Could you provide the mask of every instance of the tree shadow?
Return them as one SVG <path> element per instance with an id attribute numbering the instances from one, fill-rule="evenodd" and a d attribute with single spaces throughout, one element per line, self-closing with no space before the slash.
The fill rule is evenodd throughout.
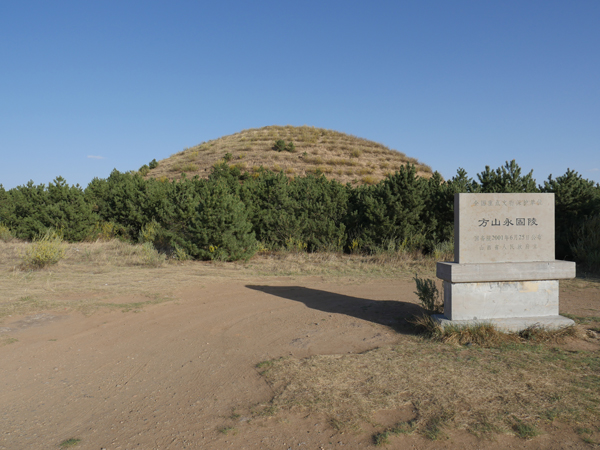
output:
<path id="1" fill-rule="evenodd" d="M 416 329 L 409 321 L 415 316 L 419 316 L 425 312 L 418 304 L 394 300 L 374 300 L 356 297 L 300 286 L 278 286 L 256 285 L 245 285 L 248 288 L 283 298 L 303 303 L 309 308 L 329 313 L 342 314 L 360 319 L 387 326 L 402 334 L 416 334 Z"/>

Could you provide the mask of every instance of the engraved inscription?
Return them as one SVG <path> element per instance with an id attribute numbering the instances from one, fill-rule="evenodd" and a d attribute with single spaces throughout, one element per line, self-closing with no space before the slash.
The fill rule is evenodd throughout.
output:
<path id="1" fill-rule="evenodd" d="M 457 216 L 459 226 L 455 233 L 458 245 L 455 242 L 456 261 L 461 263 L 484 262 L 533 261 L 546 261 L 554 259 L 554 194 L 547 194 L 457 194 L 458 205 Z"/>

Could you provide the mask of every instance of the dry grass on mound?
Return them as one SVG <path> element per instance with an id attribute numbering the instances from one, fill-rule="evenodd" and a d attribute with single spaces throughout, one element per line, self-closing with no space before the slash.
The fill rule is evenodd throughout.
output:
<path id="1" fill-rule="evenodd" d="M 335 426 L 357 428 L 362 421 L 377 425 L 373 418 L 376 411 L 409 409 L 413 417 L 374 437 L 385 440 L 394 434 L 416 431 L 432 439 L 439 439 L 451 428 L 465 429 L 478 436 L 490 437 L 499 432 L 511 432 L 521 437 L 528 438 L 535 436 L 543 426 L 557 419 L 578 427 L 589 426 L 596 429 L 600 423 L 600 360 L 594 352 L 570 352 L 551 346 L 510 343 L 491 348 L 455 346 L 416 337 L 407 337 L 399 346 L 379 348 L 362 354 L 341 355 L 320 355 L 304 359 L 286 358 L 261 364 L 260 369 L 275 392 L 271 407 L 275 409 L 291 410 L 298 409 L 328 415 Z"/>
<path id="2" fill-rule="evenodd" d="M 414 164 L 420 176 L 431 176 L 432 171 L 430 167 L 421 163 L 416 159 L 378 143 L 335 131 L 306 126 L 295 127 L 289 126 L 270 126 L 258 129 L 251 129 L 200 144 L 177 153 L 166 159 L 159 161 L 158 167 L 149 172 L 148 177 L 166 180 L 179 179 L 184 171 L 189 178 L 197 174 L 202 178 L 208 177 L 214 164 L 225 161 L 229 166 L 237 166 L 242 172 L 257 173 L 261 167 L 283 172 L 289 177 L 302 176 L 321 172 L 328 178 L 337 180 L 343 183 L 364 184 L 374 184 L 407 163 Z M 287 143 L 293 142 L 295 148 L 294 152 L 272 150 L 276 140 L 283 140 Z"/>

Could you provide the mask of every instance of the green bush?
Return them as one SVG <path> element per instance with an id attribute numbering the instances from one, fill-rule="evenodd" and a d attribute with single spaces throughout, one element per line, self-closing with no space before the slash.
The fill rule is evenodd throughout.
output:
<path id="1" fill-rule="evenodd" d="M 479 191 L 486 193 L 499 193 L 540 192 L 533 177 L 533 170 L 526 175 L 522 176 L 521 169 L 516 162 L 512 160 L 496 170 L 490 170 L 489 166 L 486 166 L 484 171 L 477 175 L 480 183 Z"/>
<path id="2" fill-rule="evenodd" d="M 296 178 L 290 181 L 284 174 L 268 171 L 262 171 L 257 178 L 249 180 L 243 185 L 240 194 L 249 212 L 249 217 L 258 240 L 268 243 L 275 247 L 286 248 L 290 238 L 305 244 L 308 251 L 315 251 L 327 248 L 342 248 L 346 240 L 344 220 L 347 213 L 348 197 L 348 188 L 335 181 L 329 180 L 322 176 L 318 177 L 312 176 Z"/>
<path id="3" fill-rule="evenodd" d="M 78 186 L 69 186 L 62 177 L 58 177 L 46 187 L 42 184 L 34 187 L 32 180 L 26 185 L 9 190 L 8 194 L 12 207 L 8 209 L 7 217 L 3 221 L 19 239 L 31 240 L 50 228 L 61 230 L 62 236 L 65 240 L 73 242 L 84 240 L 89 235 L 98 219 L 92 210 L 92 206 L 86 200 L 83 190 Z"/>
<path id="4" fill-rule="evenodd" d="M 557 259 L 574 258 L 572 247 L 574 239 L 573 234 L 580 230 L 584 222 L 600 212 L 600 186 L 592 181 L 584 179 L 575 171 L 568 170 L 565 174 L 554 179 L 550 175 L 540 191 L 555 194 L 556 254 Z"/>
<path id="5" fill-rule="evenodd" d="M 585 220 L 580 226 L 573 230 L 573 237 L 571 247 L 571 251 L 576 261 L 580 263 L 588 270 L 596 273 L 600 273 L 600 214 Z"/>
<path id="6" fill-rule="evenodd" d="M 195 214 L 188 229 L 182 235 L 184 241 L 177 242 L 187 246 L 188 253 L 197 258 L 203 259 L 229 261 L 242 260 L 247 260 L 256 252 L 257 244 L 251 224 L 248 219 L 248 213 L 244 204 L 236 193 L 232 193 L 226 181 L 222 180 L 216 180 L 204 185 L 200 197 Z"/>
<path id="7" fill-rule="evenodd" d="M 148 165 L 142 165 L 138 171 L 141 174 L 139 175 L 146 176 L 150 171 L 150 169 Z"/>
<path id="8" fill-rule="evenodd" d="M 3 236 L 32 239 L 50 228 L 61 231 L 66 241 L 116 237 L 134 242 L 151 242 L 160 252 L 171 255 L 179 248 L 190 256 L 212 259 L 246 258 L 249 252 L 234 250 L 237 245 L 249 249 L 251 231 L 269 249 L 290 248 L 290 242 L 300 243 L 305 251 L 391 252 L 421 250 L 434 254 L 438 258 L 450 253 L 453 236 L 454 194 L 462 192 L 554 192 L 556 201 L 556 252 L 559 259 L 568 258 L 587 263 L 594 261 L 592 245 L 582 243 L 594 236 L 586 222 L 600 213 L 600 186 L 570 170 L 555 179 L 550 176 L 543 186 L 537 187 L 531 171 L 525 176 L 514 160 L 493 171 L 488 167 L 473 180 L 460 168 L 456 176 L 446 182 L 437 171 L 430 179 L 418 177 L 414 166 L 407 165 L 378 183 L 354 188 L 314 175 L 289 179 L 283 174 L 261 169 L 250 175 L 224 162 L 215 164 L 208 180 L 183 177 L 178 181 L 165 182 L 141 176 L 159 164 L 154 159 L 139 172 L 121 173 L 114 170 L 107 179 L 95 179 L 83 190 L 78 186 L 69 186 L 60 176 L 47 186 L 30 183 L 7 191 L 0 184 L 0 219 Z M 291 151 L 293 144 L 279 139 L 273 147 L 279 151 Z M 225 194 L 221 201 L 214 198 L 217 184 Z M 220 244 L 218 235 L 229 228 L 233 230 Z M 237 208 L 235 213 L 224 211 L 229 206 Z M 584 227 L 590 237 L 582 236 Z M 252 230 L 244 231 L 248 222 Z M 212 216 L 205 211 L 214 210 Z"/>
<path id="9" fill-rule="evenodd" d="M 53 230 L 50 230 L 45 233 L 35 238 L 32 243 L 28 246 L 25 252 L 22 256 L 22 264 L 24 268 L 38 269 L 58 263 L 64 256 L 66 251 L 62 237 Z"/>
<path id="10" fill-rule="evenodd" d="M 156 160 L 157 159 L 153 159 L 148 165 L 149 169 L 151 170 L 157 168 L 159 164 Z"/>
<path id="11" fill-rule="evenodd" d="M 192 206 L 182 198 L 183 204 L 174 204 L 172 196 L 175 190 L 174 183 L 164 183 L 152 178 L 146 180 L 138 174 L 124 173 L 114 170 L 107 179 L 93 179 L 85 190 L 85 196 L 87 201 L 93 208 L 102 221 L 115 223 L 123 227 L 124 235 L 134 241 L 138 239 L 142 228 L 153 220 L 162 225 L 169 224 L 177 220 L 174 215 L 176 209 L 183 210 Z M 190 216 L 180 218 L 184 220 Z"/>
<path id="12" fill-rule="evenodd" d="M 295 152 L 295 147 L 294 143 L 290 141 L 287 145 L 284 140 L 277 140 L 274 145 L 272 149 L 278 152 L 286 151 L 289 152 Z"/>
<path id="13" fill-rule="evenodd" d="M 413 248 L 425 248 L 427 244 L 433 240 L 437 219 L 430 211 L 430 187 L 436 185 L 429 183 L 427 179 L 417 176 L 415 167 L 411 165 L 403 166 L 399 171 L 383 180 L 378 185 L 358 187 L 351 192 L 350 211 L 347 217 L 348 233 L 349 239 L 358 239 L 362 248 L 372 252 L 392 242 L 397 246 L 406 241 L 412 243 Z"/>

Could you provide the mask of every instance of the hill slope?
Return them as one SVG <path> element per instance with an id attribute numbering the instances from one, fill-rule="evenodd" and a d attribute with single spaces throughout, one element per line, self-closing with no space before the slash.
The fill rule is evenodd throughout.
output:
<path id="1" fill-rule="evenodd" d="M 400 152 L 391 149 L 381 144 L 335 131 L 306 126 L 295 127 L 289 126 L 269 126 L 258 129 L 250 129 L 209 141 L 184 150 L 160 161 L 157 167 L 149 171 L 146 176 L 167 179 L 178 179 L 184 171 L 189 178 L 198 175 L 203 178 L 208 177 L 214 164 L 225 161 L 231 166 L 236 166 L 243 172 L 257 173 L 261 166 L 276 171 L 282 171 L 290 177 L 307 175 L 313 173 L 322 173 L 328 178 L 337 180 L 343 183 L 364 184 L 373 184 L 399 169 L 402 165 L 410 163 L 415 165 L 419 175 L 429 177 L 432 172 L 430 167 Z M 285 141 L 285 148 L 280 151 L 273 149 L 277 140 Z"/>

